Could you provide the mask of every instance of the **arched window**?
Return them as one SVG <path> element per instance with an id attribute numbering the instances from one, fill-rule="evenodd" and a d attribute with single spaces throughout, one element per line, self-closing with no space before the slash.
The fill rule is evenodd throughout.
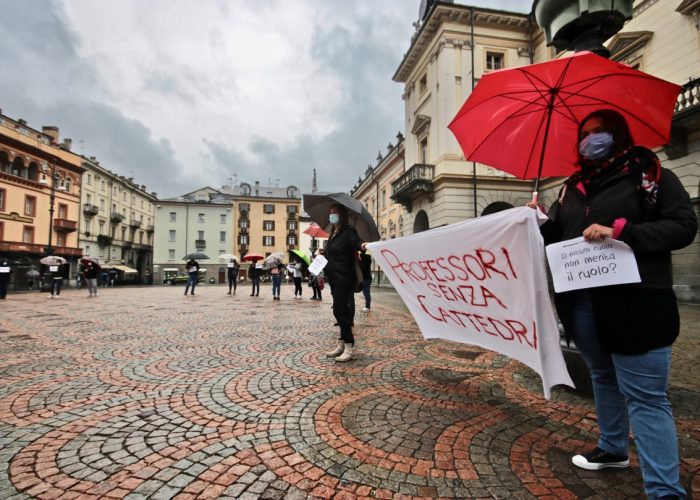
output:
<path id="1" fill-rule="evenodd" d="M 33 181 L 38 182 L 39 178 L 39 167 L 37 163 L 32 161 L 29 165 L 28 170 L 28 178 Z"/>
<path id="2" fill-rule="evenodd" d="M 501 201 L 497 201 L 490 204 L 482 210 L 482 216 L 488 215 L 512 208 L 514 206 L 509 203 Z"/>
<path id="3" fill-rule="evenodd" d="M 428 215 L 424 210 L 420 210 L 416 215 L 414 222 L 413 233 L 418 233 L 430 229 Z"/>

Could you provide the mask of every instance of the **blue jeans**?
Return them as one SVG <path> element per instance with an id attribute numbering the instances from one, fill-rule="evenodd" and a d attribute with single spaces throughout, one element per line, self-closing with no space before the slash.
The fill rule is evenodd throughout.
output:
<path id="1" fill-rule="evenodd" d="M 676 430 L 667 391 L 671 362 L 671 347 L 667 346 L 636 355 L 608 353 L 601 351 L 599 344 L 590 297 L 587 291 L 580 291 L 574 300 L 574 341 L 591 372 L 598 424 L 600 433 L 598 447 L 612 454 L 627 456 L 629 447 L 628 434 L 631 422 L 646 493 L 652 499 L 667 495 L 678 495 L 684 498 L 686 493 L 680 483 L 679 472 L 679 457 Z M 633 343 L 633 331 L 629 340 Z"/>
<path id="2" fill-rule="evenodd" d="M 190 287 L 191 285 L 191 293 L 194 294 L 195 287 L 198 281 L 198 273 L 189 273 L 185 291 L 184 293 L 187 294 Z"/>
<path id="3" fill-rule="evenodd" d="M 61 288 L 63 283 L 63 279 L 52 279 L 51 288 L 51 295 L 54 296 L 59 296 L 61 291 Z"/>
<path id="4" fill-rule="evenodd" d="M 371 305 L 371 294 L 370 289 L 372 281 L 371 279 L 364 279 L 363 282 L 362 290 L 365 300 L 365 307 L 370 309 Z"/>
<path id="5" fill-rule="evenodd" d="M 278 297 L 280 296 L 281 286 L 282 277 L 278 274 L 279 275 L 272 275 L 272 289 L 273 297 Z"/>

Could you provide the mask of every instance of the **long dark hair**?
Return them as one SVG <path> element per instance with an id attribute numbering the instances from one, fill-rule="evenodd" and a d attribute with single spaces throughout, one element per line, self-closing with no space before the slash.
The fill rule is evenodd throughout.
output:
<path id="1" fill-rule="evenodd" d="M 599 118 L 606 130 L 612 134 L 613 138 L 613 147 L 611 153 L 612 157 L 630 148 L 634 143 L 628 124 L 624 117 L 618 112 L 611 109 L 603 109 L 591 113 L 584 118 L 580 123 L 578 129 L 578 137 L 580 137 L 583 126 L 587 121 L 593 118 Z"/>
<path id="2" fill-rule="evenodd" d="M 340 219 L 340 223 L 338 226 L 337 232 L 340 232 L 343 228 L 349 224 L 348 213 L 346 207 L 340 204 L 332 204 L 329 210 L 334 208 L 337 209 Z M 336 226 L 331 224 L 331 226 L 328 239 L 331 240 L 336 232 Z"/>

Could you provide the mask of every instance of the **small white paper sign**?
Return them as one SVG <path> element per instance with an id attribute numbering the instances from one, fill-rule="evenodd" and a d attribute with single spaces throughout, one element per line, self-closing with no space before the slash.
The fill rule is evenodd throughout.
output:
<path id="1" fill-rule="evenodd" d="M 634 253 L 628 245 L 618 240 L 607 238 L 601 241 L 588 242 L 582 237 L 548 245 L 546 249 L 547 258 L 553 281 L 554 288 L 557 293 L 573 290 L 629 283 L 635 283 L 641 281 Z"/>
<path id="2" fill-rule="evenodd" d="M 318 255 L 313 261 L 308 270 L 311 274 L 317 275 L 321 272 L 328 262 L 326 258 L 322 255 Z"/>
<path id="3" fill-rule="evenodd" d="M 228 268 L 232 268 L 234 267 L 234 263 L 228 263 L 227 266 Z"/>
<path id="4" fill-rule="evenodd" d="M 259 262 L 257 264 L 256 262 L 255 268 L 257 269 L 261 269 L 263 268 L 263 264 Z"/>
<path id="5" fill-rule="evenodd" d="M 2 266 L 0 266 L 0 273 L 10 273 L 10 267 Z"/>
<path id="6" fill-rule="evenodd" d="M 57 272 L 58 270 L 58 266 L 49 266 L 49 271 L 52 272 Z"/>

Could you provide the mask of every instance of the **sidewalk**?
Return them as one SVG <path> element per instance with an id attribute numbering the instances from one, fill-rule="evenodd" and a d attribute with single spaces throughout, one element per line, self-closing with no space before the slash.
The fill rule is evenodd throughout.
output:
<path id="1" fill-rule="evenodd" d="M 307 287 L 304 299 L 294 299 L 292 286 L 283 286 L 281 301 L 272 301 L 270 287 L 262 287 L 260 297 L 250 297 L 247 286 L 230 297 L 223 286 L 198 286 L 195 296 L 184 296 L 182 287 L 147 287 L 100 289 L 97 299 L 85 298 L 86 291 L 66 290 L 59 299 L 48 300 L 45 294 L 10 295 L 2 304 L 0 358 L 0 498 L 238 498 L 641 498 L 643 494 L 638 464 L 634 455 L 630 470 L 594 472 L 575 469 L 570 463 L 571 454 L 596 442 L 593 402 L 567 389 L 556 388 L 551 401 L 543 400 L 540 379 L 529 369 L 502 356 L 467 345 L 423 339 L 394 291 L 373 288 L 372 312 L 356 314 L 357 360 L 338 365 L 322 355 L 336 338 L 327 292 L 322 303 L 310 301 Z M 671 391 L 680 439 L 683 480 L 691 495 L 700 493 L 700 384 L 694 364 L 700 350 L 700 306 L 682 306 L 684 331 L 675 349 Z"/>

